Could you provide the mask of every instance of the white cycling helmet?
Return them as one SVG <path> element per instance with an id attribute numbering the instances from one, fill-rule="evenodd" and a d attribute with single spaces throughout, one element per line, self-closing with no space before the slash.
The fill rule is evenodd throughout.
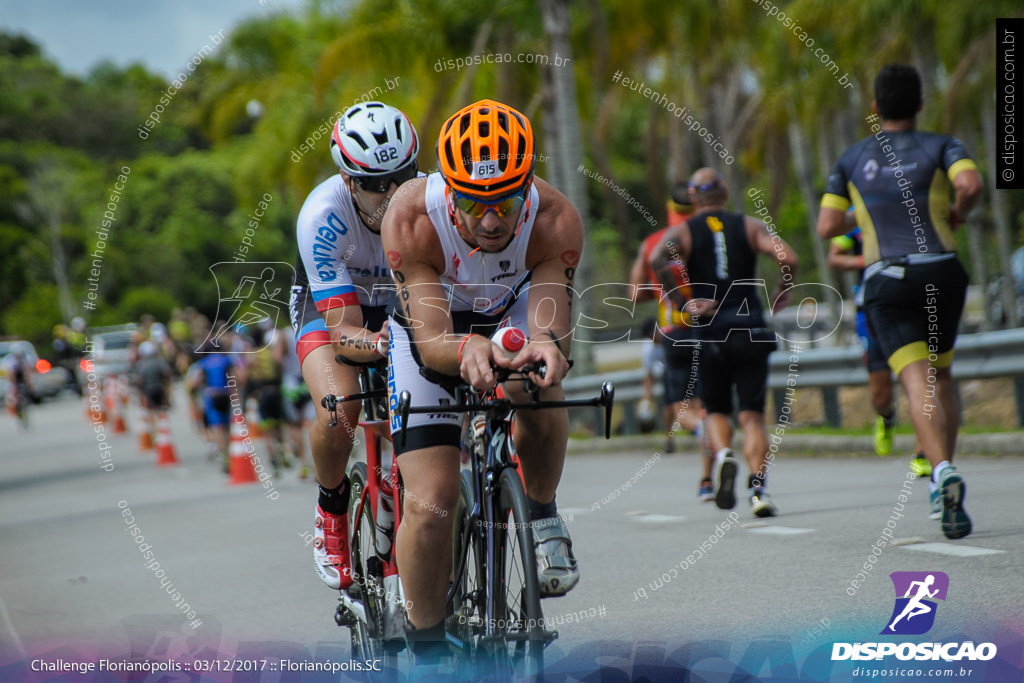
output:
<path id="1" fill-rule="evenodd" d="M 403 112 L 391 106 L 376 101 L 354 104 L 339 119 L 334 127 L 331 139 L 331 154 L 337 166 L 348 174 L 355 176 L 379 176 L 388 175 L 415 164 L 419 148 L 418 136 L 411 122 Z"/>

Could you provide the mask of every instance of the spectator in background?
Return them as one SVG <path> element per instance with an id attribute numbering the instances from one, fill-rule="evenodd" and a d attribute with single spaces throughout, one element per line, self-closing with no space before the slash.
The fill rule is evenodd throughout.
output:
<path id="1" fill-rule="evenodd" d="M 276 473 L 283 467 L 291 466 L 283 454 L 282 431 L 283 411 L 281 386 L 282 380 L 282 369 L 284 350 L 281 343 L 283 338 L 279 330 L 274 329 L 272 320 L 266 318 L 253 332 L 253 350 L 246 355 L 247 367 L 247 395 L 256 398 L 261 429 L 265 437 L 270 461 Z"/>
<path id="2" fill-rule="evenodd" d="M 167 360 L 161 355 L 155 341 L 147 340 L 141 343 L 139 347 L 140 358 L 135 364 L 132 370 L 132 376 L 133 382 L 139 391 L 144 407 L 153 412 L 164 412 L 170 407 L 170 388 L 173 372 Z"/>
<path id="3" fill-rule="evenodd" d="M 282 386 L 283 414 L 285 423 L 284 438 L 286 445 L 290 445 L 292 455 L 299 463 L 299 479 L 306 479 L 309 475 L 309 468 L 305 459 L 304 432 L 312 420 L 316 419 L 310 394 L 301 374 L 301 365 L 296 349 L 295 332 L 290 325 L 278 331 L 285 350 L 282 359 Z"/>
<path id="4" fill-rule="evenodd" d="M 198 385 L 203 387 L 203 404 L 209 439 L 215 444 L 215 454 L 222 459 L 224 471 L 228 471 L 229 428 L 231 420 L 231 393 L 238 390 L 237 386 L 244 386 L 244 370 L 229 353 L 218 352 L 218 348 L 209 343 L 200 349 L 199 371 L 193 379 Z M 229 386 L 229 380 L 234 380 L 234 386 Z"/>
<path id="5" fill-rule="evenodd" d="M 857 271 L 857 282 L 854 286 L 853 291 L 856 308 L 856 333 L 864 351 L 863 360 L 868 373 L 872 404 L 877 414 L 874 437 L 874 447 L 877 455 L 886 456 L 892 452 L 895 417 L 893 402 L 893 385 L 891 371 L 878 343 L 868 329 L 866 314 L 863 302 L 862 282 L 863 278 L 863 243 L 861 229 L 855 225 L 854 213 L 851 208 L 844 216 L 845 226 L 853 228 L 844 235 L 832 238 L 827 263 L 832 269 Z M 921 477 L 931 475 L 932 467 L 918 447 L 910 468 Z"/>
<path id="6" fill-rule="evenodd" d="M 916 131 L 917 115 L 923 105 L 921 79 L 916 67 L 891 63 L 882 68 L 874 82 L 874 133 L 845 150 L 829 177 L 816 229 L 823 239 L 846 233 L 845 213 L 852 204 L 864 236 L 864 295 L 869 326 L 906 391 L 917 439 L 932 465 L 931 516 L 941 518 L 941 531 L 949 539 L 970 535 L 973 525 L 963 505 L 966 485 L 953 464 L 959 421 L 951 373 L 955 341 L 970 278 L 957 257 L 954 232 L 981 198 L 982 183 L 976 166 L 961 142 L 952 136 Z M 951 184 L 954 191 L 954 202 L 948 204 Z"/>
<path id="7" fill-rule="evenodd" d="M 689 220 L 669 230 L 664 243 L 652 256 L 652 267 L 676 304 L 700 322 L 700 374 L 709 380 L 701 384 L 702 399 L 708 413 L 707 430 L 718 468 L 715 502 L 722 509 L 732 509 L 736 502 L 734 487 L 739 467 L 731 451 L 733 402 L 731 389 L 735 386 L 739 401 L 739 422 L 744 432 L 743 451 L 750 470 L 747 494 L 755 517 L 776 516 L 777 510 L 766 490 L 766 478 L 770 464 L 764 415 L 769 355 L 776 347 L 776 336 L 764 312 L 763 287 L 743 285 L 755 280 L 758 253 L 771 256 L 782 272 L 779 287 L 771 297 L 775 311 L 788 305 L 797 265 L 797 256 L 790 246 L 769 231 L 761 220 L 724 210 L 729 193 L 720 174 L 711 168 L 701 168 L 691 177 L 688 192 L 696 212 Z"/>
<path id="8" fill-rule="evenodd" d="M 713 487 L 711 476 L 713 457 L 706 444 L 702 422 L 703 406 L 699 397 L 699 376 L 693 376 L 694 368 L 700 364 L 693 359 L 697 347 L 695 330 L 689 324 L 689 315 L 675 307 L 670 298 L 666 296 L 650 264 L 651 255 L 664 241 L 665 236 L 674 225 L 682 222 L 692 214 L 693 207 L 688 196 L 686 183 L 677 182 L 673 188 L 672 197 L 668 204 L 669 226 L 650 235 L 642 242 L 631 269 L 630 280 L 637 301 L 658 300 L 658 333 L 655 340 L 661 345 L 664 365 L 663 381 L 663 402 L 671 416 L 667 419 L 665 453 L 675 451 L 674 433 L 681 428 L 693 433 L 701 442 L 704 459 L 702 478 L 698 487 L 698 497 L 705 501 L 713 499 Z"/>

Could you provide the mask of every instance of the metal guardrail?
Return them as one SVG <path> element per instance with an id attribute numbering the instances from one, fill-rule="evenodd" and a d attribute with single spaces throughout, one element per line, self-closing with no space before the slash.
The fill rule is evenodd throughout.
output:
<path id="1" fill-rule="evenodd" d="M 1013 377 L 1017 426 L 1024 426 L 1024 327 L 1014 329 L 958 336 L 953 369 L 954 386 L 965 380 Z M 839 387 L 867 385 L 868 375 L 863 363 L 863 351 L 859 345 L 843 347 L 816 348 L 794 353 L 799 370 L 791 380 L 796 388 L 821 388 L 826 421 L 831 426 L 841 426 L 838 392 Z M 637 404 L 643 395 L 643 369 L 635 369 L 594 376 L 569 378 L 563 383 L 567 398 L 581 398 L 592 396 L 606 380 L 614 383 L 616 402 L 623 406 L 624 433 L 630 434 L 638 432 Z M 773 391 L 775 405 L 780 406 L 789 379 L 790 351 L 782 350 L 773 353 L 769 360 L 768 388 Z M 655 382 L 654 396 L 660 400 L 662 389 L 660 382 Z"/>

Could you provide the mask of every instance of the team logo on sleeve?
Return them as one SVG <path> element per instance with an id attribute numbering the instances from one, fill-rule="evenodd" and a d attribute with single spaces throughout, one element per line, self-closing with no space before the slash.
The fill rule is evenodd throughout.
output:
<path id="1" fill-rule="evenodd" d="M 864 165 L 862 172 L 867 181 L 873 181 L 877 176 L 879 168 L 877 161 L 873 159 L 869 159 Z"/>

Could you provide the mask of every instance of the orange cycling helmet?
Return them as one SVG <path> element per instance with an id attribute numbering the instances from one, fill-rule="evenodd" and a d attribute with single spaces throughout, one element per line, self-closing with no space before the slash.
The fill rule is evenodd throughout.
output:
<path id="1" fill-rule="evenodd" d="M 531 182 L 536 161 L 535 142 L 530 122 L 523 114 L 511 107 L 492 100 L 481 100 L 460 110 L 449 118 L 442 126 L 437 145 L 437 156 L 441 173 L 452 190 L 485 202 L 498 201 L 523 191 Z"/>

